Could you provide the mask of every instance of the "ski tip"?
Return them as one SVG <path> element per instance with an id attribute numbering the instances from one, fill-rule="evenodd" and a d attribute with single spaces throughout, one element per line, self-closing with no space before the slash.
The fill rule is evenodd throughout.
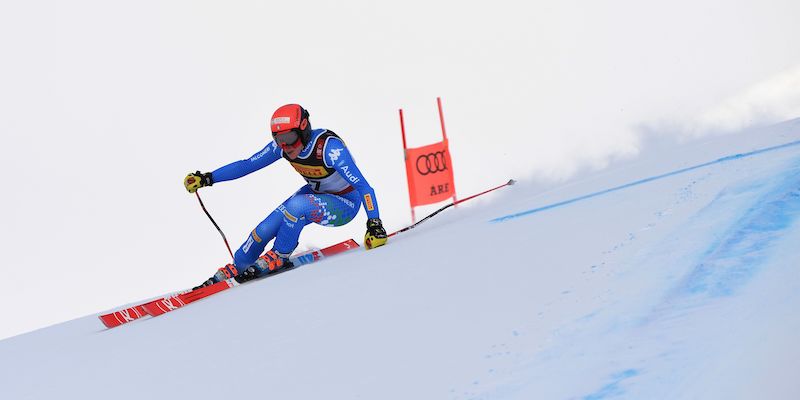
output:
<path id="1" fill-rule="evenodd" d="M 513 179 L 510 179 L 507 184 L 508 185 L 513 185 L 517 183 L 518 182 Z"/>

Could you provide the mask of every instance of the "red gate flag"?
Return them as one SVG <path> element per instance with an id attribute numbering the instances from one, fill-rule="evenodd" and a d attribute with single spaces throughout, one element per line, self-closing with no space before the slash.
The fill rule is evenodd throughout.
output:
<path id="1" fill-rule="evenodd" d="M 448 143 L 446 139 L 441 142 L 417 148 L 406 149 L 406 168 L 411 206 L 413 207 L 440 202 L 453 197 L 455 192 L 454 178 L 451 159 L 448 147 Z"/>
<path id="2" fill-rule="evenodd" d="M 417 148 L 407 148 L 406 141 L 403 110 L 399 110 L 409 194 L 412 218 L 412 222 L 415 222 L 415 214 L 414 207 L 440 202 L 452 197 L 457 202 L 454 180 L 454 175 L 443 116 L 441 99 L 437 97 L 437 101 L 443 140 L 437 143 Z"/>

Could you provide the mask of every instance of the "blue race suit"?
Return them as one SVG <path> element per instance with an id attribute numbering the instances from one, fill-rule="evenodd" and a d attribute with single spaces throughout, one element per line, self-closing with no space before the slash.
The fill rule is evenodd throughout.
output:
<path id="1" fill-rule="evenodd" d="M 212 172 L 213 183 L 236 179 L 256 171 L 269 165 L 281 158 L 286 158 L 307 183 L 281 204 L 260 223 L 254 229 L 235 254 L 235 266 L 241 271 L 254 263 L 263 251 L 267 243 L 274 239 L 273 251 L 287 256 L 297 247 L 299 235 L 304 227 L 312 222 L 325 226 L 340 226 L 352 221 L 363 202 L 368 218 L 379 218 L 378 204 L 374 191 L 358 168 L 343 141 L 334 133 L 325 129 L 314 129 L 305 147 L 295 159 L 290 159 L 273 140 L 260 151 L 249 158 L 228 164 Z"/>

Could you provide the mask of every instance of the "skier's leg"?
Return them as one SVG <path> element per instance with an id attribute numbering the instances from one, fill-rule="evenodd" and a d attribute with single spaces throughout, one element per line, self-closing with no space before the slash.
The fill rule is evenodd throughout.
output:
<path id="1" fill-rule="evenodd" d="M 200 285 L 193 289 L 213 284 L 229 278 L 237 276 L 243 273 L 253 264 L 264 249 L 267 243 L 275 237 L 279 227 L 282 223 L 283 215 L 275 211 L 271 213 L 260 223 L 256 227 L 250 234 L 246 240 L 235 253 L 234 258 L 234 264 L 228 264 L 223 267 L 218 269 L 215 274 Z"/>
<path id="2" fill-rule="evenodd" d="M 297 195 L 311 192 L 307 185 L 302 187 L 269 215 L 251 231 L 246 240 L 234 254 L 234 263 L 225 265 L 224 267 L 218 269 L 214 275 L 196 288 L 209 285 L 237 275 L 241 276 L 246 271 L 253 265 L 263 251 L 266 245 L 276 236 L 286 217 L 284 205 Z"/>
<path id="3" fill-rule="evenodd" d="M 289 257 L 298 244 L 298 240 L 300 233 L 305 226 L 312 222 L 325 226 L 341 226 L 352 220 L 358 212 L 360 207 L 360 195 L 356 192 L 342 196 L 327 194 L 315 194 L 308 188 L 300 190 L 277 208 L 276 213 L 281 212 L 282 220 L 277 230 L 277 235 L 272 249 L 256 260 L 254 264 L 249 267 L 237 277 L 237 281 L 244 282 L 287 266 Z M 263 250 L 263 241 L 258 247 Z"/>
<path id="4" fill-rule="evenodd" d="M 354 191 L 344 195 L 320 194 L 311 192 L 307 193 L 298 193 L 283 204 L 284 220 L 278 231 L 273 250 L 280 255 L 288 257 L 298 244 L 299 235 L 304 227 L 312 222 L 323 226 L 341 226 L 351 221 L 357 214 L 360 208 L 360 195 Z"/>
<path id="5" fill-rule="evenodd" d="M 245 241 L 235 253 L 235 265 L 240 272 L 253 264 L 263 251 L 265 247 L 277 234 L 279 228 L 283 222 L 283 215 L 277 209 L 272 212 L 260 223 L 253 229 Z"/>
<path id="6" fill-rule="evenodd" d="M 255 228 L 250 234 L 246 240 L 235 253 L 235 264 L 240 272 L 246 269 L 255 262 L 264 250 L 265 246 L 274 238 L 277 236 L 279 229 L 287 218 L 285 210 L 285 204 L 298 195 L 310 192 L 309 186 L 305 185 L 288 198 L 272 212 L 260 223 Z"/>

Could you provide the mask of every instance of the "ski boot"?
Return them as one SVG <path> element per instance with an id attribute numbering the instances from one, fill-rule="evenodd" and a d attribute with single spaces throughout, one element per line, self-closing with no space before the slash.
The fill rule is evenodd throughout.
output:
<path id="1" fill-rule="evenodd" d="M 218 282 L 234 277 L 238 276 L 238 271 L 234 265 L 229 263 L 223 267 L 219 268 L 215 274 L 200 285 L 193 288 L 192 290 L 195 290 L 204 287 L 210 286 Z"/>
<path id="2" fill-rule="evenodd" d="M 255 263 L 249 267 L 239 275 L 235 277 L 236 281 L 240 283 L 243 283 L 279 270 L 283 268 L 291 267 L 293 265 L 288 256 L 278 253 L 273 250 L 272 249 L 257 259 Z"/>

